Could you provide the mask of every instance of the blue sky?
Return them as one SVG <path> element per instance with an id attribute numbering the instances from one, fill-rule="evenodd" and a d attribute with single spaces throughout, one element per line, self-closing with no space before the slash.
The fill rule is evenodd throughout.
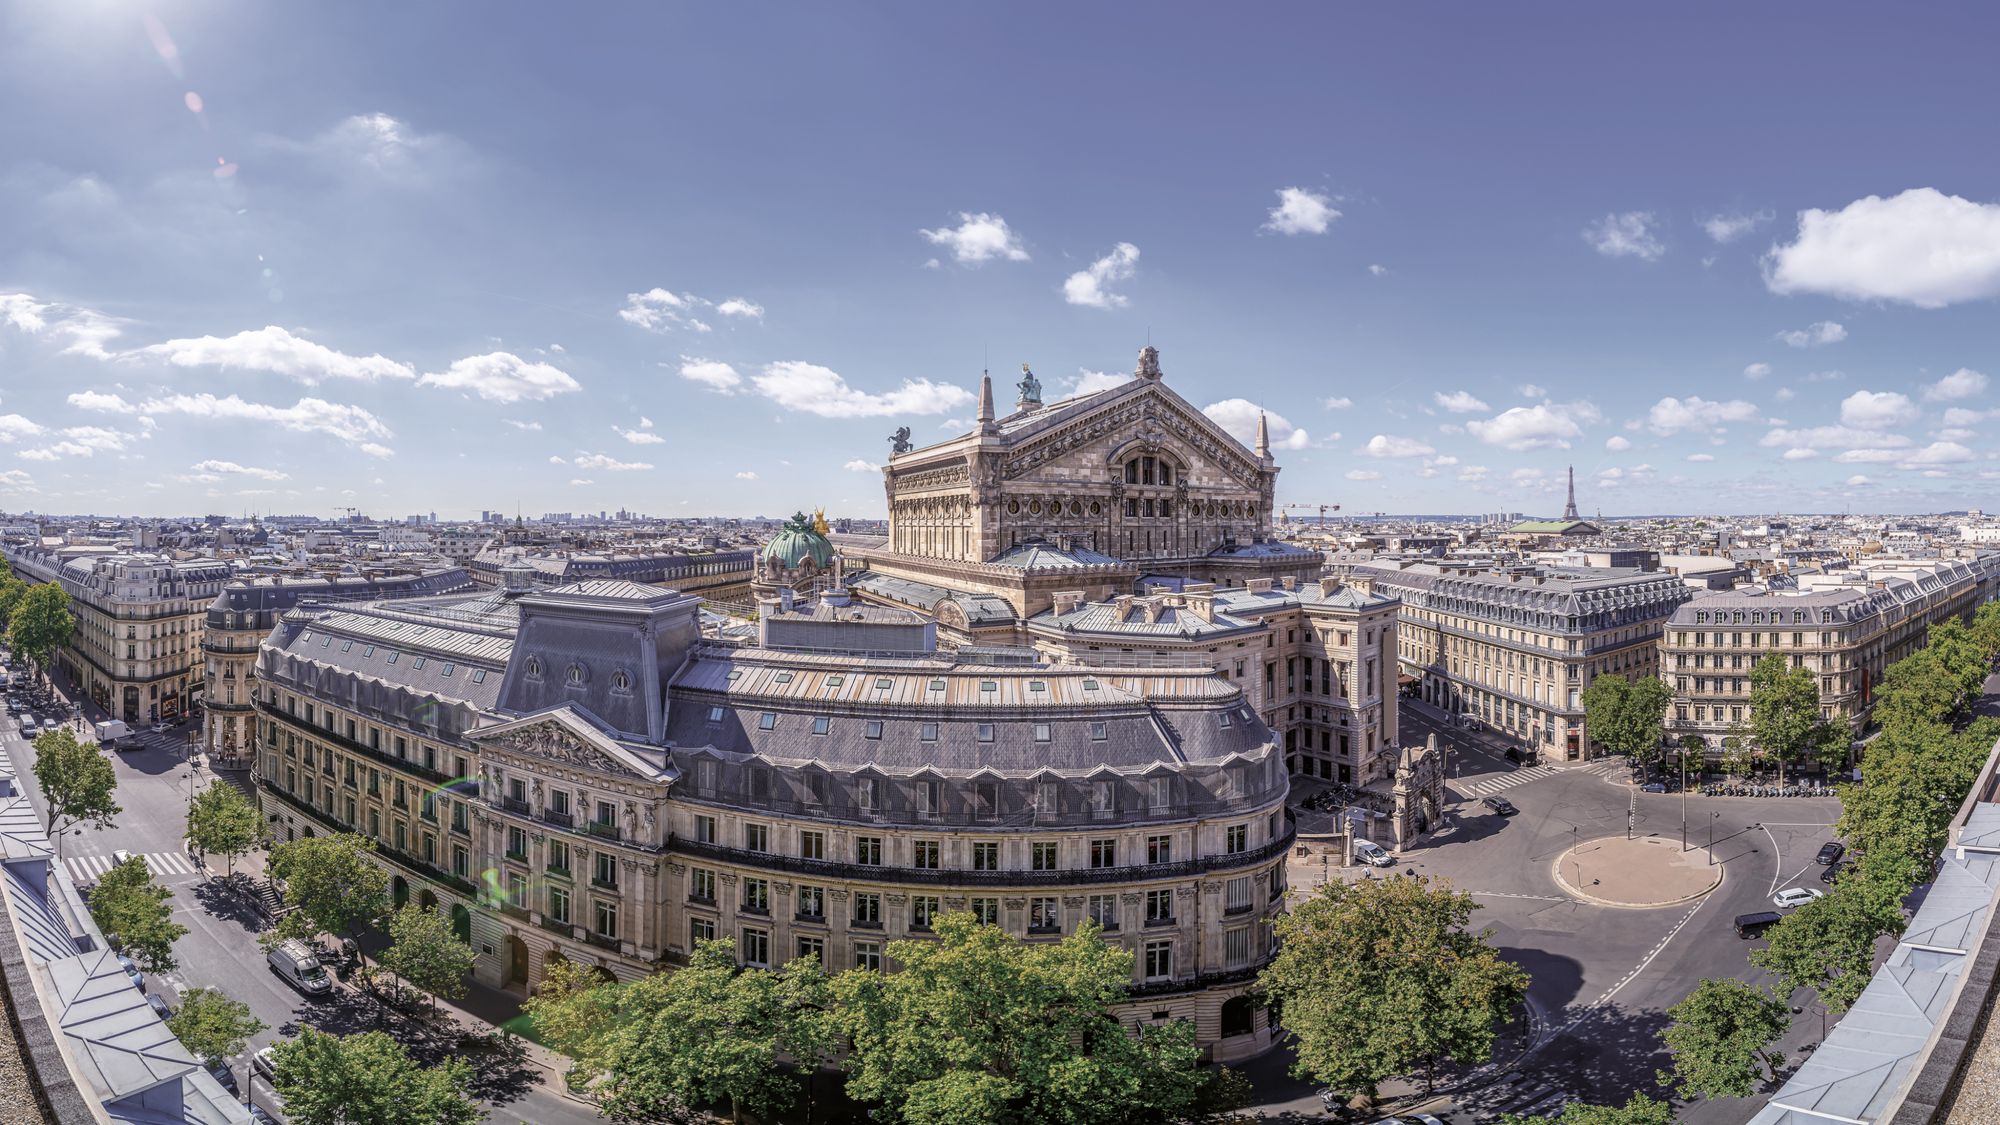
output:
<path id="1" fill-rule="evenodd" d="M 1052 393 L 1125 373 L 1149 338 L 1176 390 L 1245 434 L 1258 406 L 1274 415 L 1284 501 L 1396 512 L 1556 511 L 1569 462 L 1586 512 L 1922 511 L 1991 505 L 2000 404 L 2000 202 L 1990 125 L 1996 16 L 1977 6 L 1284 5 L 577 6 L 77 2 L 0 7 L 0 374 L 0 508 L 138 513 L 549 510 L 880 515 L 884 436 L 901 424 L 930 441 L 966 421 L 982 366 L 1008 388 L 1027 361 Z"/>

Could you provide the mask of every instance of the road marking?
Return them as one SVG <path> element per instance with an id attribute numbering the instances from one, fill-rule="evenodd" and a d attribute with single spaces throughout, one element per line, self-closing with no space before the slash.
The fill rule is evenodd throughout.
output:
<path id="1" fill-rule="evenodd" d="M 196 874 L 196 869 L 183 852 L 163 852 L 159 853 L 144 853 L 142 857 L 153 875 L 161 878 Z M 81 856 L 66 858 L 65 863 L 74 882 L 90 882 L 102 877 L 116 864 L 112 856 Z"/>
<path id="2" fill-rule="evenodd" d="M 1775 893 L 1778 886 L 1778 880 L 1782 872 L 1782 851 L 1770 829 L 1760 822 L 1758 826 L 1766 835 L 1771 844 L 1773 855 L 1774 870 L 1770 887 L 1767 890 L 1767 897 Z"/>
<path id="3" fill-rule="evenodd" d="M 1547 896 L 1519 893 L 1480 891 L 1467 892 L 1477 897 L 1498 897 L 1503 898 L 1553 902 L 1574 902 L 1578 900 L 1557 896 Z"/>

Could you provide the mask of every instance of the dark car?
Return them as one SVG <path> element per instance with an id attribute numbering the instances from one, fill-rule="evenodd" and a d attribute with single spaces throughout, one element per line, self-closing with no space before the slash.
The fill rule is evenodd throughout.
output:
<path id="1" fill-rule="evenodd" d="M 1837 881 L 1843 868 L 1843 863 L 1835 862 L 1826 866 L 1820 877 L 1820 882 L 1831 885 Z"/>
<path id="2" fill-rule="evenodd" d="M 239 1096 L 239 1086 L 232 1068 L 226 1061 L 208 1068 L 208 1072 L 223 1089 L 233 1096 Z"/>
<path id="3" fill-rule="evenodd" d="M 1817 855 L 1816 860 L 1820 865 L 1831 865 L 1836 863 L 1843 857 L 1845 850 L 1844 845 L 1837 841 L 1829 841 L 1822 846 Z"/>
<path id="4" fill-rule="evenodd" d="M 1734 925 L 1739 938 L 1750 939 L 1760 936 L 1765 930 L 1783 920 L 1784 915 L 1771 911 L 1766 911 L 1739 915 L 1734 920 Z"/>
<path id="5" fill-rule="evenodd" d="M 1504 797 L 1489 796 L 1482 799 L 1482 804 L 1495 813 L 1503 817 L 1516 815 L 1520 810 Z"/>
<path id="6" fill-rule="evenodd" d="M 153 1010 L 164 1020 L 171 1018 L 173 1014 L 172 1010 L 166 1001 L 157 994 L 147 994 L 146 999 Z"/>
<path id="7" fill-rule="evenodd" d="M 1664 793 L 1668 791 L 1667 784 L 1660 782 L 1650 782 L 1640 786 L 1641 791 L 1649 793 Z"/>

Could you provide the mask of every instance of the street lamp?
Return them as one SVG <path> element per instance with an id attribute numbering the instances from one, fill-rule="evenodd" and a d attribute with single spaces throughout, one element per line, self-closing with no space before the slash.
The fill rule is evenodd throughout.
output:
<path id="1" fill-rule="evenodd" d="M 1719 818 L 1719 812 L 1711 811 L 1711 823 L 1709 836 L 1708 861 L 1708 866 L 1714 866 L 1715 860 L 1713 849 L 1714 843 L 1714 836 L 1716 820 Z"/>

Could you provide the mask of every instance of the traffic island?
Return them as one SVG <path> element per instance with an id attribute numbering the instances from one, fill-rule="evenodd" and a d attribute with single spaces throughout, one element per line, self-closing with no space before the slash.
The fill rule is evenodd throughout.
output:
<path id="1" fill-rule="evenodd" d="M 1594 904 L 1632 908 L 1658 908 L 1687 902 L 1705 895 L 1721 883 L 1723 867 L 1710 864 L 1707 851 L 1697 848 L 1682 851 L 1679 841 L 1653 836 L 1630 839 L 1620 836 L 1584 841 L 1562 852 L 1552 868 L 1556 883 L 1568 894 Z"/>

